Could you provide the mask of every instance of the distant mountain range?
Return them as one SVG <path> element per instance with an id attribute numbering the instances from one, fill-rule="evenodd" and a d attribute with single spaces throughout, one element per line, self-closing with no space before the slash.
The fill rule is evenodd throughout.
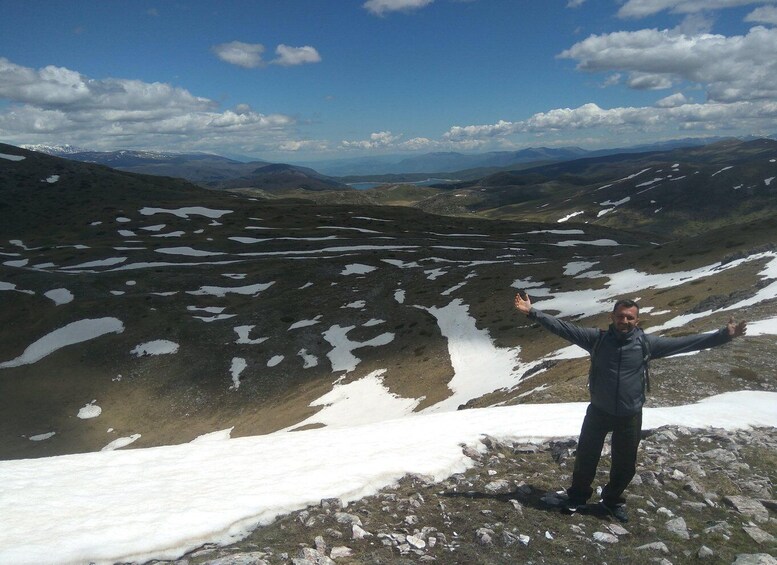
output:
<path id="1" fill-rule="evenodd" d="M 618 154 L 669 150 L 682 147 L 696 147 L 718 142 L 728 138 L 708 137 L 706 138 L 687 138 L 649 144 L 594 150 L 587 150 L 577 147 L 565 147 L 557 148 L 535 147 L 514 151 L 497 151 L 480 153 L 436 152 L 409 157 L 400 155 L 307 162 L 303 164 L 327 175 L 337 177 L 393 175 L 400 174 L 421 174 L 438 176 L 442 173 L 456 173 L 453 178 L 470 178 L 478 174 L 482 176 L 487 173 L 476 170 L 489 169 L 501 169 L 520 166 L 530 163 L 539 164 L 583 158 Z"/>
<path id="2" fill-rule="evenodd" d="M 468 169 L 494 167 L 502 167 L 527 163 L 551 162 L 575 159 L 588 155 L 590 152 L 577 147 L 553 148 L 540 147 L 526 149 L 518 151 L 509 151 L 490 152 L 479 154 L 465 154 L 457 152 L 435 152 L 403 159 L 394 165 L 386 173 L 421 173 L 454 172 Z"/>
<path id="3" fill-rule="evenodd" d="M 348 186 L 308 168 L 284 164 L 275 164 L 264 161 L 243 162 L 217 155 L 202 153 L 179 153 L 148 151 L 133 151 L 127 150 L 103 152 L 77 150 L 70 146 L 34 146 L 27 149 L 73 160 L 104 165 L 125 172 L 182 178 L 204 187 L 217 189 L 232 188 L 252 188 L 270 191 L 292 189 L 315 190 L 347 190 Z"/>
<path id="4" fill-rule="evenodd" d="M 696 147 L 718 142 L 724 138 L 689 138 L 623 148 L 588 150 L 577 147 L 564 147 L 558 148 L 536 147 L 515 151 L 499 151 L 479 153 L 435 152 L 412 156 L 391 155 L 284 164 L 298 176 L 305 175 L 334 186 L 338 182 L 335 178 L 349 177 L 344 182 L 357 182 L 361 180 L 385 181 L 389 182 L 422 180 L 426 175 L 457 180 L 470 180 L 503 170 L 567 161 L 581 158 L 640 152 L 663 151 L 684 147 Z M 255 188 L 262 184 L 277 186 L 277 177 L 268 183 L 253 174 L 262 166 L 276 163 L 260 160 L 244 161 L 213 154 L 126 150 L 102 152 L 87 150 L 69 145 L 26 145 L 25 149 L 81 161 L 101 164 L 129 172 L 183 178 L 204 186 L 219 188 L 228 185 L 232 188 L 236 179 L 250 182 L 252 176 Z M 398 179 L 394 175 L 405 175 Z"/>
<path id="5" fill-rule="evenodd" d="M 448 188 L 440 197 L 449 206 L 467 194 L 465 210 L 498 218 L 517 218 L 556 222 L 572 217 L 577 222 L 595 223 L 623 229 L 638 228 L 645 231 L 676 236 L 752 219 L 773 218 L 777 213 L 777 140 L 759 139 L 744 142 L 731 139 L 703 146 L 660 151 L 591 157 L 551 164 L 513 172 L 507 171 Z M 434 207 L 423 206 L 428 212 Z"/>
<path id="6" fill-rule="evenodd" d="M 228 189 L 233 188 L 254 188 L 268 191 L 297 190 L 322 191 L 327 190 L 353 190 L 351 187 L 332 178 L 320 174 L 312 169 L 284 164 L 268 164 L 251 169 L 249 173 L 239 177 L 219 181 L 201 182 L 197 183 L 210 188 Z"/>
<path id="7" fill-rule="evenodd" d="M 408 172 L 367 177 L 385 184 L 381 189 L 353 190 L 347 183 L 364 177 L 330 177 L 308 167 L 259 161 L 246 163 L 216 155 L 197 153 L 189 154 L 143 151 L 87 152 L 68 147 L 36 149 L 62 153 L 66 159 L 101 164 L 121 171 L 185 179 L 209 189 L 240 189 L 261 197 L 302 197 L 328 204 L 408 204 L 431 213 L 449 215 L 484 215 L 490 217 L 555 222 L 568 218 L 626 229 L 639 225 L 643 231 L 678 235 L 693 229 L 700 222 L 721 226 L 747 217 L 758 218 L 777 211 L 774 176 L 777 142 L 767 138 L 743 141 L 731 138 L 710 143 L 705 140 L 680 140 L 627 150 L 588 151 L 578 148 L 535 148 L 514 152 L 496 152 L 473 155 L 454 153 L 434 153 L 402 160 L 393 166 L 402 171 L 461 168 L 453 173 L 433 173 L 449 181 L 428 188 L 409 184 L 433 174 Z M 460 169 L 478 164 L 480 168 Z"/>
<path id="8" fill-rule="evenodd" d="M 27 144 L 22 146 L 23 148 L 28 150 L 56 156 L 66 157 L 64 156 L 90 151 L 87 149 L 67 144 L 57 145 L 35 144 Z"/>
<path id="9" fill-rule="evenodd" d="M 777 217 L 777 141 L 765 138 L 744 142 L 730 139 L 707 145 L 660 151 L 624 153 L 575 159 L 513 169 L 508 168 L 458 183 L 449 182 L 428 186 L 414 186 L 397 178 L 373 190 L 309 192 L 297 191 L 294 196 L 329 204 L 385 204 L 413 206 L 434 214 L 528 220 L 552 223 L 572 222 L 604 225 L 621 229 L 634 229 L 664 237 L 676 237 L 750 220 Z"/>

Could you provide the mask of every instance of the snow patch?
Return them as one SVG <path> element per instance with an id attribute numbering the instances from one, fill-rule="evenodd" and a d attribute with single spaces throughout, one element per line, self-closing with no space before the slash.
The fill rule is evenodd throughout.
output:
<path id="1" fill-rule="evenodd" d="M 136 441 L 141 437 L 141 434 L 133 434 L 133 435 L 126 437 L 119 438 L 111 442 L 102 448 L 101 452 L 113 451 L 127 446 Z"/>
<path id="2" fill-rule="evenodd" d="M 361 275 L 369 273 L 376 270 L 377 267 L 360 264 L 348 264 L 341 273 L 341 275 L 351 275 L 356 274 Z"/>
<path id="3" fill-rule="evenodd" d="M 260 283 L 238 287 L 201 286 L 197 291 L 187 291 L 188 294 L 200 296 L 214 296 L 224 298 L 227 294 L 250 295 L 256 296 L 274 284 L 274 282 L 268 283 Z"/>
<path id="4" fill-rule="evenodd" d="M 233 383 L 230 389 L 238 390 L 240 385 L 240 376 L 247 366 L 247 362 L 244 358 L 234 357 L 231 363 L 230 371 Z"/>
<path id="5" fill-rule="evenodd" d="M 248 337 L 250 333 L 255 326 L 253 325 L 246 325 L 242 326 L 238 326 L 233 328 L 239 338 L 234 343 L 241 344 L 260 344 L 269 339 L 268 337 L 263 337 L 252 339 Z"/>
<path id="6" fill-rule="evenodd" d="M 74 297 L 72 293 L 67 289 L 63 288 L 59 288 L 57 289 L 53 289 L 44 293 L 44 297 L 45 296 L 54 302 L 57 306 L 69 303 L 73 301 Z"/>
<path id="7" fill-rule="evenodd" d="M 160 355 L 177 353 L 179 349 L 179 344 L 169 340 L 159 339 L 140 344 L 131 350 L 131 353 L 137 357 L 141 357 L 149 355 L 153 356 Z"/>
<path id="8" fill-rule="evenodd" d="M 194 206 L 196 207 L 183 207 L 175 209 L 156 208 L 150 207 L 145 207 L 139 210 L 140 214 L 147 216 L 158 214 L 171 214 L 181 218 L 189 219 L 189 216 L 196 215 L 211 218 L 221 218 L 222 216 L 234 212 L 231 210 L 221 210 Z"/>
<path id="9" fill-rule="evenodd" d="M 98 417 L 102 412 L 102 408 L 96 405 L 96 400 L 93 400 L 92 402 L 86 405 L 79 410 L 77 417 L 81 419 L 90 419 Z"/>
<path id="10" fill-rule="evenodd" d="M 361 360 L 351 352 L 355 349 L 370 346 L 377 346 L 386 345 L 394 340 L 395 334 L 387 332 L 365 342 L 356 342 L 348 339 L 347 334 L 356 327 L 354 326 L 342 327 L 338 325 L 334 325 L 323 333 L 323 338 L 334 347 L 327 355 L 332 365 L 332 372 L 344 371 L 347 372 L 353 371 Z"/>
<path id="11" fill-rule="evenodd" d="M 567 215 L 557 220 L 557 223 L 563 223 L 567 221 L 576 216 L 584 214 L 584 211 L 577 211 L 579 212 L 574 212 Z"/>
<path id="12" fill-rule="evenodd" d="M 34 363 L 62 348 L 93 339 L 109 333 L 121 333 L 125 330 L 123 323 L 116 318 L 104 317 L 105 318 L 79 320 L 51 332 L 29 345 L 19 357 L 6 362 L 0 363 L 0 369 L 20 366 Z"/>

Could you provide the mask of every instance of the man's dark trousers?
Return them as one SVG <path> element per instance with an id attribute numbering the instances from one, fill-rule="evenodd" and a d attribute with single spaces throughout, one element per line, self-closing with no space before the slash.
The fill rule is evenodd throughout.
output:
<path id="1" fill-rule="evenodd" d="M 627 416 L 613 416 L 590 404 L 583 422 L 577 449 L 571 487 L 567 491 L 571 504 L 584 504 L 593 494 L 592 484 L 595 476 L 605 438 L 608 432 L 612 432 L 611 446 L 612 462 L 608 484 L 603 489 L 602 498 L 605 505 L 612 506 L 625 502 L 623 493 L 635 474 L 637 451 L 641 436 L 642 412 Z"/>

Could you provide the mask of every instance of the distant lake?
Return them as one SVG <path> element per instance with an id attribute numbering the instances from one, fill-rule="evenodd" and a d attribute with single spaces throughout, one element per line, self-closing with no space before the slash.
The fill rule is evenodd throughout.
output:
<path id="1" fill-rule="evenodd" d="M 446 179 L 430 178 L 422 181 L 408 182 L 368 182 L 348 183 L 349 186 L 358 190 L 368 190 L 380 186 L 388 184 L 406 184 L 418 186 L 428 186 L 436 184 L 451 183 L 460 182 L 453 179 Z"/>

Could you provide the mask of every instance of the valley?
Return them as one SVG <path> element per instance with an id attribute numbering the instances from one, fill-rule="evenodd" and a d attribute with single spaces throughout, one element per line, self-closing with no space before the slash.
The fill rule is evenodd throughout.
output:
<path id="1" fill-rule="evenodd" d="M 210 191 L 164 177 L 143 177 L 3 146 L 1 153 L 25 158 L 2 160 L 2 328 L 0 364 L 4 419 L 0 455 L 4 458 L 35 457 L 99 450 L 115 442 L 140 447 L 181 443 L 218 429 L 233 428 L 233 437 L 394 418 L 412 413 L 527 402 L 585 400 L 583 351 L 567 359 L 558 351 L 564 344 L 528 325 L 510 306 L 515 291 L 525 289 L 536 297 L 538 306 L 590 325 L 604 325 L 611 300 L 622 295 L 638 296 L 647 306 L 644 324 L 664 332 L 683 331 L 681 319 L 694 331 L 713 330 L 733 315 L 754 320 L 774 317 L 774 221 L 767 219 L 677 240 L 589 223 L 545 223 L 430 214 L 408 206 L 326 203 L 297 198 L 258 198 L 249 191 Z M 702 362 L 683 365 L 683 378 L 712 393 L 733 389 L 724 373 L 745 373 L 750 348 L 771 355 L 756 337 L 720 375 L 711 375 Z M 381 407 L 356 417 L 352 402 L 362 394 L 375 394 Z M 775 374 L 759 374 L 743 386 L 772 390 Z"/>

